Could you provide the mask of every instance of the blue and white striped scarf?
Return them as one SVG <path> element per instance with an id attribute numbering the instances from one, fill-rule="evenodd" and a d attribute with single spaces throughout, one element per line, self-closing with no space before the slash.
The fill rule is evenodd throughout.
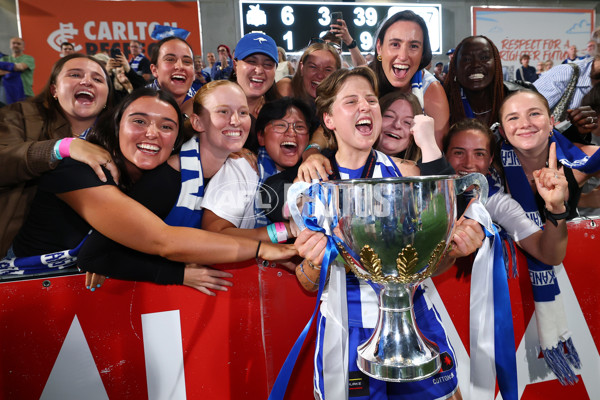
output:
<path id="1" fill-rule="evenodd" d="M 258 189 L 262 186 L 266 179 L 278 173 L 275 162 L 272 159 L 268 154 L 265 147 L 261 146 L 258 150 L 257 162 L 259 171 L 259 178 L 257 188 Z M 255 218 L 255 228 L 267 226 L 269 223 L 264 211 L 260 205 L 261 200 L 259 190 L 257 190 L 254 202 Z"/>
<path id="2" fill-rule="evenodd" d="M 538 322 L 538 333 L 545 361 L 563 385 L 577 383 L 578 379 L 572 368 L 580 368 L 580 362 L 578 354 L 572 342 L 564 315 L 564 307 L 555 275 L 554 266 L 546 265 L 526 254 Z M 501 153 L 501 159 L 504 169 L 508 186 L 512 196 L 525 210 L 527 217 L 543 229 L 542 221 L 536 203 L 534 194 L 516 153 L 510 143 L 503 143 Z M 600 151 L 589 157 L 555 130 L 548 141 L 556 143 L 556 151 L 559 162 L 567 167 L 576 169 L 589 173 L 600 170 Z M 563 352 L 566 345 L 567 353 Z"/>
<path id="3" fill-rule="evenodd" d="M 414 75 L 411 81 L 411 92 L 417 97 L 424 113 L 425 111 L 424 101 L 423 80 L 423 70 L 418 70 Z"/>
<path id="4" fill-rule="evenodd" d="M 77 256 L 81 248 L 89 236 L 91 230 L 74 249 L 67 250 L 35 256 L 5 258 L 0 261 L 0 275 L 27 275 L 41 273 L 46 273 L 52 270 L 59 270 L 73 266 L 77 263 Z"/>
<path id="5" fill-rule="evenodd" d="M 202 203 L 204 192 L 204 180 L 200 155 L 198 136 L 196 135 L 182 145 L 180 154 L 181 182 L 182 180 L 181 190 L 176 204 L 165 219 L 165 223 L 172 226 L 183 226 L 200 228 L 201 226 L 203 212 Z"/>

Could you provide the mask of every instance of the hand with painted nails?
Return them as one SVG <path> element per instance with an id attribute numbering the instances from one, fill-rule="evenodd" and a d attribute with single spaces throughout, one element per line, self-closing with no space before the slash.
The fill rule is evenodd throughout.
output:
<path id="1" fill-rule="evenodd" d="M 86 288 L 93 292 L 94 291 L 102 286 L 106 279 L 109 279 L 105 276 L 100 274 L 90 272 L 86 272 L 85 284 Z"/>

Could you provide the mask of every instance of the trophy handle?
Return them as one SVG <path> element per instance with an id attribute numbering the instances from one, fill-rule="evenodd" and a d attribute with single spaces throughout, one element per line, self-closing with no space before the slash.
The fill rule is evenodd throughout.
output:
<path id="1" fill-rule="evenodd" d="M 478 198 L 483 205 L 487 202 L 489 189 L 487 180 L 483 174 L 477 173 L 472 173 L 467 175 L 456 178 L 455 191 L 456 196 L 466 191 L 469 187 L 473 186 L 477 187 L 475 189 L 478 195 Z"/>
<path id="2" fill-rule="evenodd" d="M 296 224 L 300 230 L 305 230 L 305 225 L 301 213 L 298 208 L 298 198 L 303 195 L 308 195 L 308 190 L 306 190 L 312 186 L 312 184 L 304 181 L 300 181 L 291 185 L 288 190 L 287 195 L 287 200 L 288 206 L 290 213 Z"/>

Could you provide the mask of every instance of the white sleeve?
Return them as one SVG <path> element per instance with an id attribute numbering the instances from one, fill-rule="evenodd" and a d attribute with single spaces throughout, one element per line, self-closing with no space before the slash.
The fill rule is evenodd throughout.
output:
<path id="1" fill-rule="evenodd" d="M 562 64 L 552 68 L 544 73 L 541 77 L 534 82 L 533 85 L 539 93 L 543 95 L 548 101 L 550 108 L 553 108 L 561 98 L 564 93 L 573 72 L 573 68 L 566 64 Z"/>
<path id="2" fill-rule="evenodd" d="M 500 191 L 489 198 L 485 206 L 494 222 L 500 225 L 514 240 L 518 242 L 537 232 L 541 229 L 537 224 L 529 219 L 521 205 L 508 194 Z"/>
<path id="3" fill-rule="evenodd" d="M 223 166 L 211 179 L 206 188 L 202 204 L 204 208 L 211 211 L 221 218 L 230 222 L 238 228 L 247 228 L 244 222 L 247 218 L 248 210 L 253 210 L 253 204 L 254 198 L 258 185 L 258 177 L 255 171 L 245 159 L 240 158 L 238 159 L 228 159 Z"/>

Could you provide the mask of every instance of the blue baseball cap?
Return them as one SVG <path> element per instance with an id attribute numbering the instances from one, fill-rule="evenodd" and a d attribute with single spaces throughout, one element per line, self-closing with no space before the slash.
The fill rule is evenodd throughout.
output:
<path id="1" fill-rule="evenodd" d="M 258 53 L 264 54 L 273 59 L 276 64 L 278 64 L 278 52 L 276 43 L 271 37 L 262 32 L 251 32 L 242 37 L 237 43 L 234 54 L 235 58 L 242 60 L 248 56 Z"/>

